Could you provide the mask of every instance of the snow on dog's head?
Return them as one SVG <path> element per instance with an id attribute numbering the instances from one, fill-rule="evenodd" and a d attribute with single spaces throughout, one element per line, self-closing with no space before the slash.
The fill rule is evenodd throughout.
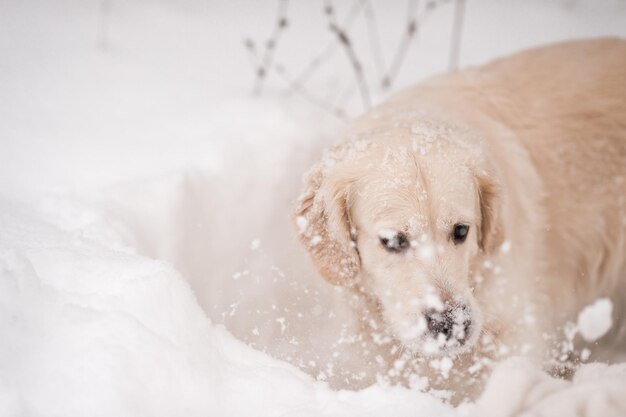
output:
<path id="1" fill-rule="evenodd" d="M 482 328 L 482 311 L 490 307 L 478 304 L 472 281 L 472 267 L 482 255 L 491 251 L 501 243 L 501 229 L 498 222 L 499 198 L 498 183 L 478 141 L 463 141 L 451 131 L 408 128 L 404 127 L 385 132 L 385 139 L 368 142 L 351 142 L 337 148 L 312 170 L 296 211 L 296 222 L 300 237 L 322 275 L 332 284 L 352 287 L 369 295 L 378 305 L 387 328 L 400 343 L 413 352 L 425 355 L 456 354 L 469 350 L 475 345 Z"/>

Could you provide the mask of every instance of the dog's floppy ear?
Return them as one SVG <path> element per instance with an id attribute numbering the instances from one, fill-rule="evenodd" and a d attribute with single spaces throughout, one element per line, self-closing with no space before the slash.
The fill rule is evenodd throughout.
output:
<path id="1" fill-rule="evenodd" d="M 480 226 L 478 232 L 478 240 L 480 249 L 487 254 L 491 253 L 503 243 L 504 239 L 504 228 L 502 223 L 501 210 L 502 199 L 501 194 L 502 192 L 501 187 L 493 172 L 482 171 L 478 176 L 478 194 L 480 210 Z"/>
<path id="2" fill-rule="evenodd" d="M 346 170 L 336 165 L 329 168 L 322 162 L 315 166 L 307 175 L 305 189 L 299 200 L 295 210 L 294 217 L 299 237 L 319 271 L 326 280 L 335 285 L 347 286 L 354 283 L 360 268 L 360 261 L 356 245 L 352 237 L 353 232 L 351 228 L 349 210 L 351 190 L 355 180 L 348 175 Z"/>

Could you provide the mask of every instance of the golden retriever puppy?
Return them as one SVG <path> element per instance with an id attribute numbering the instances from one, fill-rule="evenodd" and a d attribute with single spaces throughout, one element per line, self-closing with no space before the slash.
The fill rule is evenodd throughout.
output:
<path id="1" fill-rule="evenodd" d="M 626 293 L 626 41 L 615 39 L 573 41 L 524 52 L 475 68 L 433 78 L 395 96 L 356 121 L 347 130 L 344 141 L 310 171 L 294 217 L 299 237 L 322 276 L 331 283 L 348 288 L 349 299 L 361 320 L 368 351 L 376 349 L 378 362 L 385 362 L 388 372 L 381 377 L 408 383 L 415 375 L 430 376 L 430 387 L 458 390 L 462 396 L 476 390 L 493 361 L 515 353 L 564 361 L 573 357 L 572 345 L 560 342 L 566 322 L 575 320 L 580 309 L 598 297 L 611 297 L 615 308 L 613 340 L 622 335 L 618 323 Z"/>

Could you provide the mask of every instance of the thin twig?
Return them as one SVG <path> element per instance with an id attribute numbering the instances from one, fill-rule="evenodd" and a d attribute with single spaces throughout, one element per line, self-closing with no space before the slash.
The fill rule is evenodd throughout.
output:
<path id="1" fill-rule="evenodd" d="M 290 88 L 289 92 L 299 96 L 314 105 L 325 111 L 343 122 L 348 122 L 348 117 L 345 112 L 341 107 L 333 106 L 333 104 L 317 97 L 308 92 L 302 85 L 296 90 L 291 89 L 291 87 L 294 83 L 293 79 L 284 67 L 280 63 L 276 63 L 273 68 L 285 81 Z"/>
<path id="2" fill-rule="evenodd" d="M 408 4 L 407 21 L 406 30 L 397 50 L 392 64 L 386 76 L 382 81 L 382 85 L 384 89 L 389 89 L 395 80 L 407 54 L 411 42 L 416 36 L 420 28 L 432 12 L 437 9 L 439 5 L 444 4 L 450 0 L 428 0 L 421 13 L 419 13 L 418 0 L 409 0 Z"/>
<path id="3" fill-rule="evenodd" d="M 364 75 L 362 65 L 355 52 L 349 37 L 347 33 L 342 28 L 338 26 L 334 18 L 334 10 L 331 1 L 328 0 L 325 12 L 328 18 L 329 24 L 329 29 L 336 35 L 338 40 L 342 46 L 350 63 L 354 73 L 360 93 L 363 105 L 365 111 L 368 111 L 371 107 L 369 91 Z"/>
<path id="4" fill-rule="evenodd" d="M 288 22 L 286 15 L 287 12 L 288 0 L 279 0 L 278 5 L 276 23 L 272 34 L 266 43 L 263 56 L 260 64 L 257 69 L 256 76 L 256 82 L 253 94 L 260 95 L 262 91 L 262 85 L 271 67 L 278 44 L 282 33 L 287 28 Z"/>
<path id="5" fill-rule="evenodd" d="M 418 0 L 408 0 L 407 17 L 407 22 L 405 30 L 391 65 L 386 74 L 382 79 L 381 82 L 383 89 L 389 89 L 396 77 L 407 53 L 410 44 L 418 28 L 418 21 L 417 17 L 418 5 Z"/>
<path id="6" fill-rule="evenodd" d="M 290 90 L 297 91 L 304 86 L 309 79 L 313 76 L 322 65 L 323 63 L 327 62 L 334 53 L 339 47 L 338 43 L 333 40 L 327 44 L 323 51 L 312 59 L 300 74 L 294 77 L 294 81 L 290 86 Z M 352 5 L 342 26 L 347 30 L 352 24 L 354 20 L 363 7 L 360 1 L 356 1 Z"/>

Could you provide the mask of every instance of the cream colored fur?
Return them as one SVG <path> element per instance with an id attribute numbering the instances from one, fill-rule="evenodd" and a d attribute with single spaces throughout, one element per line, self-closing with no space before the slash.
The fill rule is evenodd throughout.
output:
<path id="1" fill-rule="evenodd" d="M 570 42 L 522 52 L 478 68 L 435 77 L 397 95 L 354 122 L 346 132 L 344 141 L 312 169 L 295 213 L 298 234 L 320 272 L 330 283 L 347 287 L 357 300 L 354 313 L 362 317 L 363 331 L 391 368 L 394 360 L 405 356 L 415 363 L 411 372 L 389 372 L 401 382 L 413 372 L 437 374 L 432 386 L 470 391 L 480 383 L 480 371 L 498 358 L 519 352 L 543 360 L 567 353 L 560 343 L 564 323 L 574 321 L 579 310 L 599 296 L 610 296 L 615 306 L 613 332 L 605 339 L 624 344 L 624 332 L 620 326 L 626 292 L 626 40 L 606 39 Z M 430 352 L 415 328 L 430 302 L 470 304 L 473 332 L 461 349 Z M 412 245 L 404 253 L 389 253 L 380 244 L 380 234 L 388 230 L 404 231 Z M 455 377 L 433 371 L 432 358 L 450 357 L 457 372 Z M 454 224 L 461 222 L 471 226 L 466 243 L 455 245 L 449 237 Z"/>

